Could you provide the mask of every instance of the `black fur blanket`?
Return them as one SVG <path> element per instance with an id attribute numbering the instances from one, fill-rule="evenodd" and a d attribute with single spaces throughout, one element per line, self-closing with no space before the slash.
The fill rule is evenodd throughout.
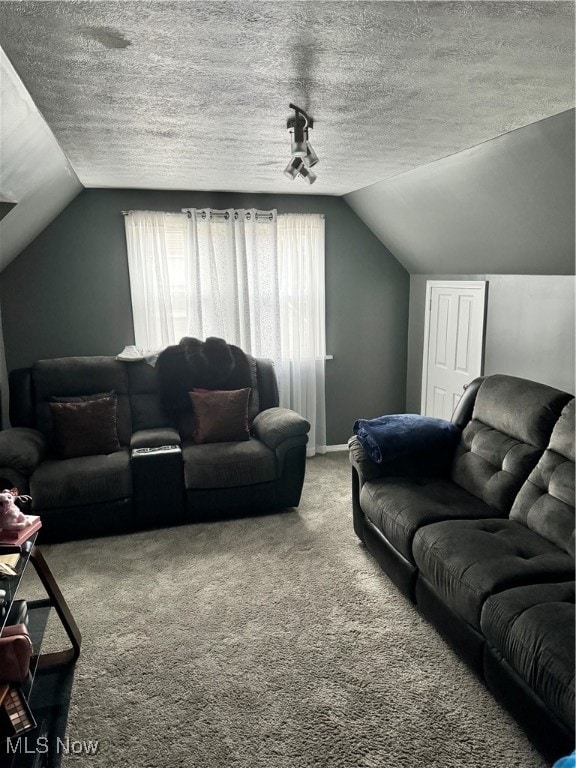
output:
<path id="1" fill-rule="evenodd" d="M 227 343 L 222 339 L 210 337 L 203 342 L 195 338 L 185 337 L 177 345 L 169 346 L 159 354 L 156 366 L 158 374 L 161 398 L 166 411 L 173 414 L 183 410 L 189 410 L 191 405 L 188 393 L 194 388 L 233 390 L 252 386 L 251 367 L 248 356 L 238 347 Z"/>

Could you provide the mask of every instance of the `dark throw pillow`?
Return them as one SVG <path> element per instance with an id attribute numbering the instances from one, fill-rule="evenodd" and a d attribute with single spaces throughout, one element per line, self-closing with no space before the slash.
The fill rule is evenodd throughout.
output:
<path id="1" fill-rule="evenodd" d="M 117 405 L 115 395 L 96 399 L 76 402 L 54 402 L 49 404 L 52 417 L 52 450 L 57 457 L 62 459 L 101 454 L 109 454 L 120 450 L 117 429 Z"/>
<path id="2" fill-rule="evenodd" d="M 193 425 L 192 438 L 195 443 L 228 442 L 245 441 L 249 439 L 248 420 L 248 402 L 251 389 L 249 387 L 238 390 L 194 390 L 189 393 L 193 408 Z"/>

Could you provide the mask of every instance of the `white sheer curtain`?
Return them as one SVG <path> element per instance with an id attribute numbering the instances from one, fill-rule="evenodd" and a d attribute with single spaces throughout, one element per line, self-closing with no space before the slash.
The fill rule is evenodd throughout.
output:
<path id="1" fill-rule="evenodd" d="M 247 353 L 276 360 L 280 358 L 280 319 L 278 275 L 277 228 L 275 211 L 261 212 L 251 209 L 227 210 L 187 209 L 189 253 L 186 276 L 188 325 L 186 334 L 204 339 L 209 336 L 217 336 L 237 345 Z"/>
<path id="2" fill-rule="evenodd" d="M 161 349 L 177 342 L 173 308 L 170 266 L 170 255 L 174 248 L 175 232 L 185 232 L 187 218 L 185 214 L 172 214 L 148 211 L 131 211 L 125 217 L 126 236 L 135 340 L 136 345 L 146 351 Z M 182 245 L 185 239 L 181 238 Z"/>
<path id="3" fill-rule="evenodd" d="M 278 249 L 280 300 L 281 356 L 279 364 L 280 404 L 304 415 L 311 423 L 308 455 L 326 451 L 325 364 L 325 234 L 324 217 L 316 214 L 287 214 L 278 216 Z"/>
<path id="4" fill-rule="evenodd" d="M 271 358 L 275 363 L 280 393 L 280 404 L 298 411 L 312 423 L 307 455 L 326 451 L 324 370 L 325 350 L 324 248 L 324 217 L 319 215 L 276 215 L 276 211 L 187 209 L 179 214 L 139 211 L 129 212 L 125 218 L 136 346 L 146 351 L 157 350 L 178 342 L 183 335 L 201 338 L 216 336 L 237 345 L 253 356 Z"/>

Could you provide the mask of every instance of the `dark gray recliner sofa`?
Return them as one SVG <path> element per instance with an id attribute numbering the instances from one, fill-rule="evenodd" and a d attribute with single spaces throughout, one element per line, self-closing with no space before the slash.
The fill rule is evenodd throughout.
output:
<path id="1" fill-rule="evenodd" d="M 91 535 L 205 519 L 237 512 L 253 513 L 298 506 L 304 478 L 308 422 L 297 413 L 278 407 L 278 390 L 272 362 L 251 358 L 253 380 L 249 409 L 251 439 L 239 443 L 183 444 L 178 430 L 173 427 L 162 405 L 156 369 L 144 361 L 124 362 L 109 356 L 97 357 L 72 357 L 37 361 L 30 369 L 17 369 L 10 373 L 10 416 L 13 427 L 0 432 L 0 479 L 32 497 L 31 512 L 42 516 L 42 541 Z M 50 402 L 55 398 L 79 397 L 114 391 L 117 399 L 117 427 L 120 449 L 107 455 L 94 455 L 63 459 L 50 455 L 51 420 Z"/>
<path id="2" fill-rule="evenodd" d="M 516 717 L 543 756 L 552 761 L 574 749 L 574 396 L 538 383 L 509 376 L 497 375 L 475 380 L 464 394 L 452 420 L 462 431 L 455 451 L 404 456 L 382 465 L 372 462 L 355 436 L 349 442 L 353 487 L 354 530 L 398 587 L 409 597 Z"/>

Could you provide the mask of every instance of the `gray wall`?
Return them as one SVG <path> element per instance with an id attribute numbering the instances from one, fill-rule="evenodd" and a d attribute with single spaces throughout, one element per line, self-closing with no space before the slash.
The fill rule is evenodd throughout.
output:
<path id="1" fill-rule="evenodd" d="M 4 51 L 0 47 L 0 102 L 2 106 L 2 118 L 0 122 L 0 139 L 1 143 L 0 162 L 1 193 L 4 199 L 18 203 L 0 223 L 0 271 L 28 245 L 83 188 L 68 160 Z"/>
<path id="2" fill-rule="evenodd" d="M 354 419 L 404 410 L 405 402 L 409 285 L 409 275 L 340 197 L 251 195 L 228 193 L 180 192 L 85 189 L 0 275 L 0 298 L 8 369 L 30 365 L 36 359 L 73 355 L 117 354 L 125 345 L 134 343 L 124 225 L 121 209 L 179 210 L 184 207 L 240 207 L 275 208 L 280 212 L 325 213 L 326 221 L 327 352 L 335 357 L 327 363 L 327 444 L 343 444 L 349 437 Z"/>
<path id="3" fill-rule="evenodd" d="M 561 275 L 574 273 L 574 110 L 570 110 L 506 134 L 464 151 L 347 195 L 345 199 L 411 274 L 474 273 Z"/>
<path id="4" fill-rule="evenodd" d="M 574 393 L 575 389 L 575 279 L 569 276 L 483 275 L 412 275 L 410 279 L 410 312 L 408 345 L 407 408 L 409 412 L 420 412 L 424 333 L 426 281 L 443 279 L 458 280 L 488 280 L 484 374 L 504 373 L 534 380 Z"/>

